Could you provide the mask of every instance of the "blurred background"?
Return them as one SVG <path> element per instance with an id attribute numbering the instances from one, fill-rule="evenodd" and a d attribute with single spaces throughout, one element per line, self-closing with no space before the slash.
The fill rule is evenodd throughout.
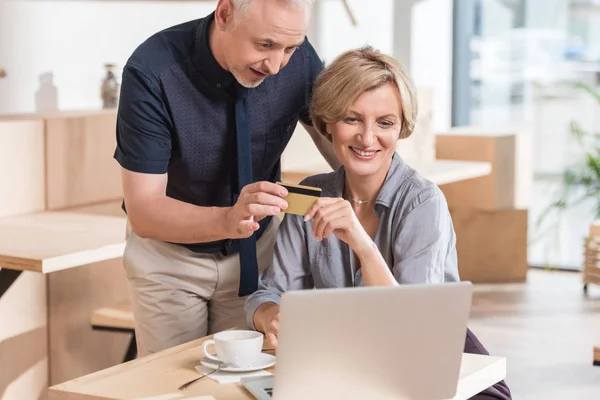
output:
<path id="1" fill-rule="evenodd" d="M 326 65 L 345 50 L 368 44 L 399 59 L 409 70 L 418 90 L 420 111 L 414 136 L 398 143 L 398 150 L 408 163 L 438 184 L 446 196 L 456 232 L 460 276 L 476 284 L 469 326 L 493 354 L 508 358 L 507 379 L 516 399 L 600 399 L 600 367 L 592 367 L 592 355 L 600 366 L 600 288 L 589 286 L 600 283 L 600 0 L 316 0 L 308 37 Z M 120 166 L 114 161 L 116 111 L 122 67 L 137 46 L 158 30 L 205 16 L 214 10 L 216 0 L 167 1 L 73 0 L 0 0 L 0 298 L 0 400 L 41 398 L 47 387 L 135 358 L 134 323 L 122 259 L 125 219 L 121 206 Z M 282 157 L 283 178 L 290 181 L 330 169 L 305 133 L 296 132 Z M 16 256 L 33 264 L 13 263 Z M 58 267 L 46 270 L 44 262 Z"/>
<path id="2" fill-rule="evenodd" d="M 598 100 L 573 84 L 583 84 L 596 88 L 600 81 L 600 0 L 351 0 L 347 2 L 352 14 L 348 14 L 343 2 L 335 0 L 318 0 L 309 38 L 325 62 L 347 49 L 368 43 L 384 52 L 392 54 L 408 66 L 417 85 L 433 88 L 433 130 L 440 131 L 456 126 L 472 125 L 525 130 L 532 136 L 532 167 L 534 176 L 529 205 L 529 261 L 531 265 L 578 269 L 582 266 L 581 239 L 586 233 L 599 202 L 592 198 L 560 213 L 553 212 L 539 224 L 539 216 L 556 197 L 567 168 L 581 161 L 584 153 L 570 129 L 573 121 L 589 132 L 598 131 Z M 0 11 L 0 66 L 7 75 L 0 79 L 0 113 L 18 113 L 59 109 L 64 110 L 101 108 L 100 85 L 106 74 L 105 64 L 114 63 L 116 76 L 135 47 L 155 31 L 207 14 L 213 10 L 216 1 L 103 1 L 2 0 Z"/>

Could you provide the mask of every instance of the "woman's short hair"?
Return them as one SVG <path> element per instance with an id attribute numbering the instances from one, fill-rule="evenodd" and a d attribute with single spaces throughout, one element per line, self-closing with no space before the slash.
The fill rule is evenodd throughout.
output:
<path id="1" fill-rule="evenodd" d="M 344 52 L 322 71 L 315 83 L 310 108 L 310 112 L 313 124 L 319 132 L 329 138 L 326 129 L 326 125 L 336 123 L 344 118 L 348 110 L 361 94 L 382 86 L 389 82 L 394 84 L 399 88 L 402 116 L 400 138 L 407 138 L 413 133 L 417 115 L 417 102 L 415 90 L 412 81 L 400 63 L 393 58 L 376 50 L 370 46 Z"/>

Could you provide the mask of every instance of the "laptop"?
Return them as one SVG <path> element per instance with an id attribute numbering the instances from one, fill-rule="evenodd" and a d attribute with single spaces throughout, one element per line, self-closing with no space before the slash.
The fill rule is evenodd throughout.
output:
<path id="1" fill-rule="evenodd" d="M 282 295 L 275 376 L 242 379 L 242 384 L 257 400 L 315 400 L 326 399 L 431 400 L 452 398 L 456 393 L 472 296 L 472 286 L 470 282 L 437 284 L 402 285 L 394 287 L 363 287 L 290 291 Z"/>

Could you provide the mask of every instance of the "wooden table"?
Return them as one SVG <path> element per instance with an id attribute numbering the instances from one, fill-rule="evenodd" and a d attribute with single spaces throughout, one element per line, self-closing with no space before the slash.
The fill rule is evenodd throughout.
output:
<path id="1" fill-rule="evenodd" d="M 491 174 L 491 164 L 487 162 L 447 160 L 441 160 L 439 159 L 432 162 L 408 162 L 409 165 L 437 185 L 441 185 L 484 176 Z M 308 165 L 299 170 L 290 170 L 282 172 L 282 181 L 290 183 L 297 183 L 309 176 L 316 174 L 331 172 L 331 168 L 323 160 L 318 163 Z"/>
<path id="2" fill-rule="evenodd" d="M 48 399 L 59 400 L 154 399 L 159 400 L 193 398 L 199 400 L 211 399 L 220 400 L 251 400 L 254 398 L 239 384 L 220 384 L 207 377 L 193 385 L 184 392 L 178 392 L 177 388 L 182 384 L 199 376 L 194 368 L 203 356 L 202 343 L 211 337 L 206 337 L 144 357 L 51 387 L 48 391 Z M 456 399 L 466 399 L 505 378 L 506 372 L 506 363 L 504 358 L 479 355 L 464 354 L 461 367 Z M 268 370 L 274 373 L 274 368 Z"/>
<path id="3" fill-rule="evenodd" d="M 23 271 L 39 272 L 43 274 L 121 257 L 125 247 L 125 237 L 126 219 L 122 217 L 101 216 L 70 212 L 43 212 L 18 216 L 0 218 L 0 298 Z"/>

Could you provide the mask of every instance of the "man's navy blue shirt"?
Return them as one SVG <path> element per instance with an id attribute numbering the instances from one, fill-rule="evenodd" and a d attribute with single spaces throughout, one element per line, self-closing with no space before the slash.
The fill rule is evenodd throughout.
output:
<path id="1" fill-rule="evenodd" d="M 123 168 L 136 172 L 154 174 L 168 174 L 166 193 L 171 198 L 196 205 L 225 207 L 234 205 L 237 181 L 235 118 L 235 95 L 238 84 L 232 74 L 221 68 L 210 51 L 208 37 L 210 25 L 214 20 L 214 13 L 206 17 L 169 28 L 150 37 L 136 49 L 124 67 L 117 123 L 117 146 L 114 156 Z M 314 81 L 324 66 L 307 39 L 295 51 L 288 64 L 275 75 L 267 77 L 258 87 L 246 91 L 254 176 L 254 181 L 268 180 L 275 181 L 279 175 L 280 157 L 299 120 L 310 124 L 308 106 Z M 226 240 L 218 242 L 184 245 L 197 252 L 236 251 L 235 241 Z M 260 236 L 270 220 L 266 218 L 261 222 Z"/>

